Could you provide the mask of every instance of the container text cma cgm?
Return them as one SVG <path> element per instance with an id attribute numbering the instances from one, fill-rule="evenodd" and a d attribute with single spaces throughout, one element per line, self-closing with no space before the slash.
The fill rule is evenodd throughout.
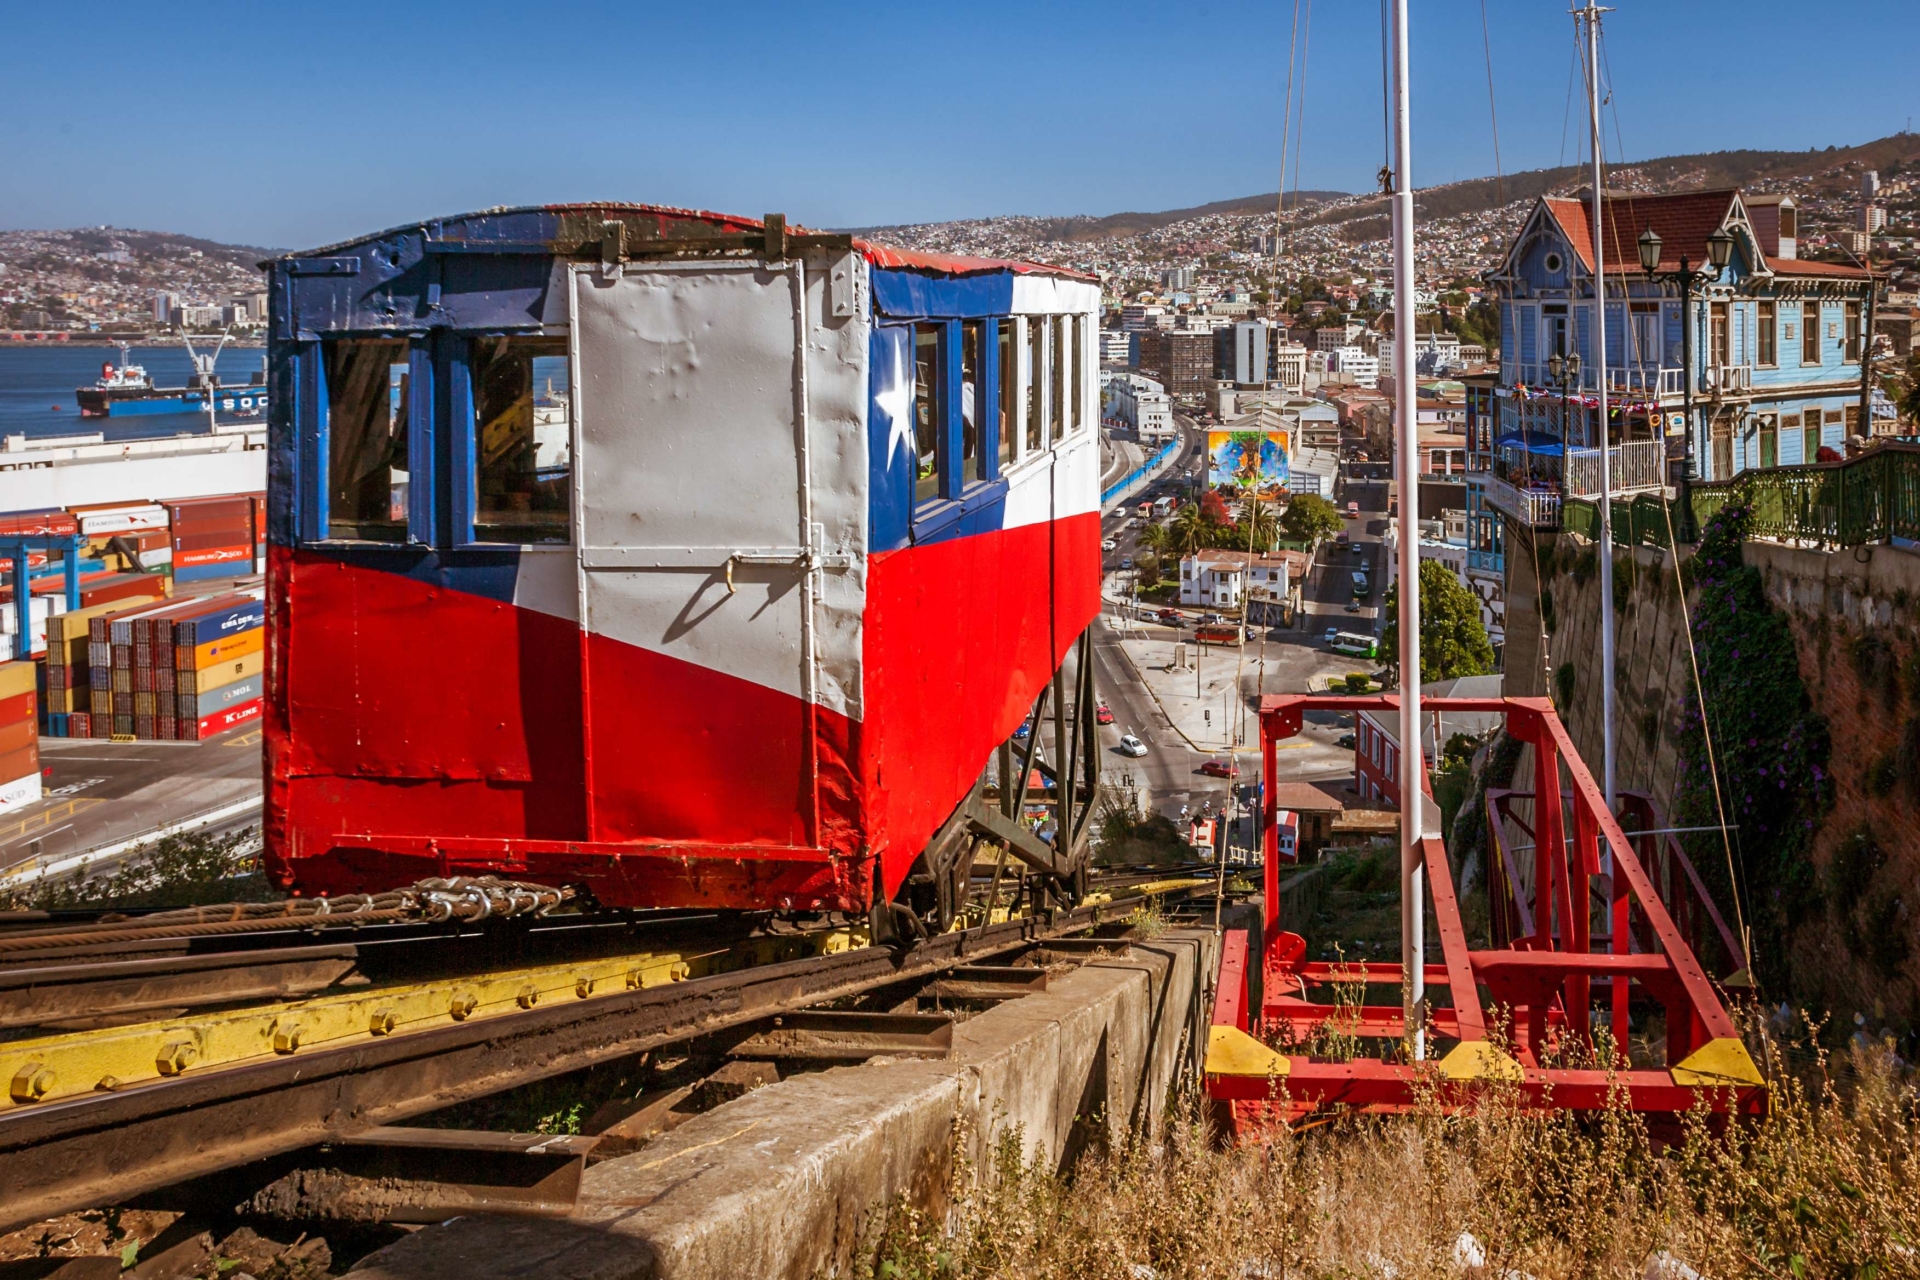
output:
<path id="1" fill-rule="evenodd" d="M 907 253 L 732 217 L 625 204 L 498 210 L 415 225 L 271 262 L 270 598 L 268 861 L 274 876 L 305 893 L 380 889 L 431 875 L 495 873 L 588 887 L 609 905 L 867 910 L 877 889 L 889 899 L 1099 609 L 1096 283 L 1054 267 Z M 555 440 L 553 406 L 565 403 L 567 435 Z"/>

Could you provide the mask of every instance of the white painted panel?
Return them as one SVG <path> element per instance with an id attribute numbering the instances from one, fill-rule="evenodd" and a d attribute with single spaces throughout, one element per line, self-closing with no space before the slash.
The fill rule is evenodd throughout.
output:
<path id="1" fill-rule="evenodd" d="M 138 456 L 94 462 L 77 462 L 37 468 L 0 471 L 0 512 L 116 502 L 144 502 L 265 491 L 267 450 L 237 450 L 173 456 Z"/>
<path id="2" fill-rule="evenodd" d="M 1100 287 L 1094 283 L 1033 274 L 1019 274 L 1013 278 L 1012 311 L 1016 314 L 1060 314 L 1076 312 L 1097 314 L 1100 306 Z"/>
<path id="3" fill-rule="evenodd" d="M 618 561 L 618 549 L 698 548 L 687 569 L 584 569 L 587 629 L 801 698 L 806 692 L 803 674 L 804 571 L 793 558 L 808 538 L 801 517 L 797 267 L 775 272 L 757 264 L 700 263 L 639 268 L 610 279 L 597 268 L 572 274 L 579 473 L 576 538 L 584 564 Z M 732 554 L 788 559 L 783 563 L 736 561 L 729 580 L 723 565 Z"/>

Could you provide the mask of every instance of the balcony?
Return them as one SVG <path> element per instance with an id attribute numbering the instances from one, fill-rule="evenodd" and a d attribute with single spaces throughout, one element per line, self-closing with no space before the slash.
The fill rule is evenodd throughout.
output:
<path id="1" fill-rule="evenodd" d="M 1509 516 L 1532 528 L 1548 529 L 1557 528 L 1560 523 L 1561 496 L 1557 489 L 1540 487 L 1538 479 L 1523 489 L 1497 475 L 1489 474 L 1485 479 L 1485 496 L 1489 503 Z"/>
<path id="2" fill-rule="evenodd" d="M 1615 495 L 1641 490 L 1662 488 L 1665 484 L 1666 446 L 1663 440 L 1629 441 L 1609 449 L 1609 487 Z M 1565 475 L 1565 493 L 1567 497 L 1594 498 L 1601 493 L 1600 452 L 1599 448 L 1575 448 L 1568 451 Z"/>
<path id="3" fill-rule="evenodd" d="M 1698 390 L 1703 393 L 1726 395 L 1751 393 L 1753 383 L 1753 365 L 1711 364 L 1701 370 Z"/>
<path id="4" fill-rule="evenodd" d="M 1630 393 L 1658 396 L 1680 396 L 1684 389 L 1684 370 L 1647 364 L 1610 365 L 1607 371 L 1607 388 L 1613 395 Z M 1530 363 L 1506 362 L 1502 365 L 1502 380 L 1510 385 L 1518 381 L 1532 387 L 1556 387 L 1546 362 Z M 1598 390 L 1598 369 L 1583 366 L 1577 388 L 1570 384 L 1569 389 L 1590 393 Z"/>
<path id="5" fill-rule="evenodd" d="M 1485 572 L 1497 575 L 1504 574 L 1504 553 L 1469 549 L 1467 553 L 1467 563 L 1469 571 Z"/>

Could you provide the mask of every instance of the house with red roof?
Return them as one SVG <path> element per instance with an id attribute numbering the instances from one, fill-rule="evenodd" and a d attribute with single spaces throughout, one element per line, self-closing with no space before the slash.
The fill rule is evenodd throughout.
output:
<path id="1" fill-rule="evenodd" d="M 1861 267 L 1800 259 L 1793 197 L 1720 189 L 1664 195 L 1610 193 L 1601 200 L 1603 290 L 1595 290 L 1595 238 L 1590 201 L 1541 197 L 1487 281 L 1501 312 L 1501 361 L 1492 404 L 1484 493 L 1489 505 L 1528 527 L 1557 528 L 1561 500 L 1599 494 L 1600 390 L 1606 389 L 1612 489 L 1616 497 L 1671 489 L 1689 465 L 1696 479 L 1722 480 L 1748 469 L 1801 464 L 1844 456 L 1848 437 L 1866 434 L 1861 361 L 1872 322 L 1873 276 Z M 1651 275 L 1642 265 L 1643 246 L 1656 260 Z M 1596 334 L 1604 331 L 1606 356 L 1601 369 Z M 1724 249 L 1725 266 L 1713 266 L 1715 244 Z M 1684 285 L 1674 277 L 1684 268 L 1695 274 Z"/>

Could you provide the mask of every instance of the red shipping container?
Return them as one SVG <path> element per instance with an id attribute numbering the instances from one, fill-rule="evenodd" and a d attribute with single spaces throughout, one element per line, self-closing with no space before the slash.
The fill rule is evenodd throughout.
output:
<path id="1" fill-rule="evenodd" d="M 106 575 L 91 584 L 83 582 L 81 590 L 82 607 L 85 608 L 118 600 L 165 594 L 165 577 L 156 574 L 125 573 Z"/>
<path id="2" fill-rule="evenodd" d="M 9 726 L 24 721 L 31 721 L 37 718 L 38 699 L 36 692 L 29 691 L 0 700 L 0 726 Z"/>
<path id="3" fill-rule="evenodd" d="M 181 720 L 181 737 L 195 740 L 208 738 L 261 715 L 263 706 L 261 698 L 249 702 L 223 709 L 196 722 L 189 720 Z"/>
<path id="4" fill-rule="evenodd" d="M 176 551 L 173 558 L 174 568 L 189 568 L 207 564 L 217 564 L 233 563 L 250 564 L 253 557 L 253 547 L 248 544 L 229 544 L 205 549 Z"/>
<path id="5" fill-rule="evenodd" d="M 76 517 L 67 512 L 56 509 L 50 509 L 42 512 L 12 513 L 0 518 L 0 536 L 41 536 L 45 535 L 62 536 L 78 534 L 79 525 Z"/>
<path id="6" fill-rule="evenodd" d="M 37 741 L 24 747 L 0 755 L 0 781 L 13 781 L 40 772 L 40 763 Z"/>
<path id="7" fill-rule="evenodd" d="M 29 719 L 0 726 L 0 758 L 9 753 L 23 749 L 37 742 L 38 738 L 38 727 L 36 719 Z"/>
<path id="8" fill-rule="evenodd" d="M 223 543 L 252 543 L 250 520 L 243 518 L 197 523 L 192 526 L 177 528 L 172 531 L 171 544 L 175 550 L 195 550 Z"/>
<path id="9" fill-rule="evenodd" d="M 76 738 L 87 738 L 91 736 L 91 715 L 87 712 L 74 712 L 69 715 L 69 737 Z"/>

